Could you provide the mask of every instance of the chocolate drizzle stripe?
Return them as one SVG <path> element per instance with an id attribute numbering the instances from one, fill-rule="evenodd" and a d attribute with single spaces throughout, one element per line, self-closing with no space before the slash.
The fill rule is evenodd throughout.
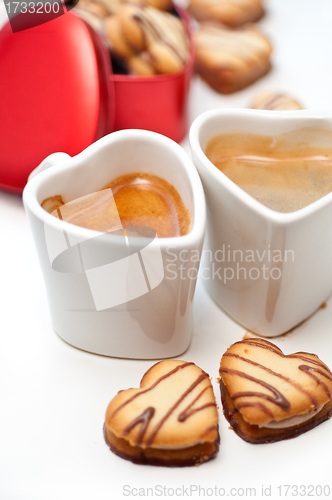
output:
<path id="1" fill-rule="evenodd" d="M 313 354 L 317 359 L 311 359 L 306 356 L 307 353 L 299 352 L 287 355 L 284 354 L 278 347 L 271 343 L 265 340 L 262 342 L 248 339 L 241 341 L 237 342 L 233 345 L 240 344 L 244 343 L 249 345 L 253 345 L 259 347 L 269 349 L 270 351 L 280 355 L 283 358 L 298 358 L 303 360 L 317 365 L 325 369 L 332 377 L 332 372 L 317 356 Z"/>
<path id="2" fill-rule="evenodd" d="M 210 386 L 208 386 L 204 388 L 197 396 L 185 409 L 178 417 L 179 422 L 180 421 L 184 421 L 187 417 L 186 415 L 188 411 L 209 387 Z"/>
<path id="3" fill-rule="evenodd" d="M 311 403 L 315 405 L 316 408 L 318 405 L 317 399 L 309 392 L 304 389 L 298 384 L 287 377 L 274 371 L 269 368 L 254 361 L 250 359 L 246 358 L 234 353 L 225 353 L 224 356 L 233 357 L 234 357 L 241 360 L 254 366 L 256 366 L 281 379 L 287 382 L 294 387 L 304 394 L 310 399 Z"/>
<path id="4" fill-rule="evenodd" d="M 124 436 L 128 434 L 136 425 L 141 424 L 142 424 L 140 431 L 137 438 L 136 443 L 137 446 L 141 444 L 147 428 L 156 410 L 152 407 L 148 407 L 142 414 L 137 417 L 130 423 L 128 425 L 124 430 L 123 433 Z"/>
<path id="5" fill-rule="evenodd" d="M 281 94 L 277 94 L 272 96 L 271 96 L 267 99 L 263 100 L 263 102 L 259 105 L 262 106 L 262 104 L 265 108 L 266 109 L 274 109 L 274 105 L 278 103 L 278 101 L 283 99 L 283 95 Z"/>
<path id="6" fill-rule="evenodd" d="M 244 344 L 251 345 L 270 350 L 270 351 L 280 355 L 283 357 L 285 356 L 282 351 L 278 347 L 271 343 L 267 341 L 261 342 L 259 340 L 255 341 L 256 340 L 246 339 L 248 340 L 243 340 L 235 343 L 234 345 L 239 344 Z"/>
<path id="7" fill-rule="evenodd" d="M 179 365 L 175 368 L 161 377 L 149 387 L 148 388 L 136 393 L 127 400 L 125 401 L 115 409 L 110 418 L 112 418 L 124 407 L 138 397 L 143 394 L 150 391 L 156 387 L 162 381 L 178 371 L 189 366 L 195 364 L 192 362 L 187 362 L 180 365 Z M 207 376 L 207 374 L 204 375 Z"/>
<path id="8" fill-rule="evenodd" d="M 317 381 L 317 383 L 323 387 L 325 391 L 329 398 L 331 398 L 331 392 L 328 387 L 326 383 L 324 382 L 318 377 L 311 372 L 315 372 L 318 373 L 332 381 L 332 378 L 321 370 L 317 368 L 308 366 L 309 365 L 300 365 L 298 369 L 306 373 L 312 378 Z"/>
<path id="9" fill-rule="evenodd" d="M 233 344 L 246 344 L 268 349 L 270 351 L 280 355 L 283 358 L 298 358 L 303 360 L 317 365 L 323 368 L 332 376 L 332 372 L 330 370 L 318 357 L 314 360 L 304 355 L 308 353 L 301 352 L 295 353 L 289 355 L 285 355 L 278 347 L 271 343 L 265 340 L 261 341 L 253 339 L 246 339 Z"/>
<path id="10" fill-rule="evenodd" d="M 295 353 L 293 354 L 285 356 L 288 358 L 293 358 L 301 359 L 301 360 L 309 362 L 318 366 L 319 366 L 327 371 L 332 378 L 332 373 L 330 370 L 321 360 L 317 359 L 314 360 L 303 355 L 305 353 Z"/>
<path id="11" fill-rule="evenodd" d="M 254 382 L 266 388 L 272 392 L 275 397 L 273 397 L 267 394 L 254 391 L 243 392 L 239 392 L 232 395 L 230 399 L 234 400 L 244 396 L 249 397 L 259 397 L 267 400 L 275 404 L 281 408 L 285 411 L 289 410 L 290 404 L 288 400 L 274 387 L 267 383 L 263 381 L 238 370 L 229 369 L 225 368 L 221 368 L 219 372 L 226 373 L 232 375 L 236 375 L 245 378 Z"/>
<path id="12" fill-rule="evenodd" d="M 207 403 L 199 407 L 193 409 L 187 412 L 188 413 L 183 412 L 178 416 L 178 420 L 181 422 L 183 422 L 192 415 L 206 408 L 211 407 L 216 407 L 216 404 L 213 402 L 209 402 L 211 403 Z"/>
<path id="13" fill-rule="evenodd" d="M 191 391 L 205 379 L 208 377 L 207 373 L 203 372 L 190 386 L 180 397 L 174 404 L 166 414 L 155 427 L 147 441 L 147 446 L 150 446 L 155 438 L 155 437 L 160 429 L 164 423 L 178 406 L 186 397 Z"/>
<path id="14" fill-rule="evenodd" d="M 144 16 L 144 17 L 139 16 L 141 15 L 135 14 L 131 17 L 136 21 L 152 33 L 153 36 L 158 40 L 158 39 L 167 46 L 169 47 L 169 48 L 181 61 L 183 64 L 185 61 L 186 57 L 180 54 L 180 53 L 177 49 L 170 41 L 166 40 L 158 30 L 153 24 L 150 19 L 148 19 L 146 12 Z"/>
<path id="15" fill-rule="evenodd" d="M 191 409 L 193 405 L 197 402 L 206 390 L 210 388 L 209 386 L 206 386 L 197 396 L 185 409 L 178 417 L 178 421 L 183 422 L 189 417 L 193 414 L 206 408 L 212 406 L 216 407 L 216 403 L 214 402 L 207 403 L 199 407 L 192 409 Z"/>

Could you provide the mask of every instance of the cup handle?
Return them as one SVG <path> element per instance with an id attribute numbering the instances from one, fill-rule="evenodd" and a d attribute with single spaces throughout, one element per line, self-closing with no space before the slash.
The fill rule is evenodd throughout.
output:
<path id="1" fill-rule="evenodd" d="M 61 163 L 71 158 L 68 154 L 61 152 L 57 152 L 59 153 L 54 153 L 45 158 L 31 173 L 28 178 L 28 182 L 37 175 L 50 167 L 51 167 L 59 163 Z"/>

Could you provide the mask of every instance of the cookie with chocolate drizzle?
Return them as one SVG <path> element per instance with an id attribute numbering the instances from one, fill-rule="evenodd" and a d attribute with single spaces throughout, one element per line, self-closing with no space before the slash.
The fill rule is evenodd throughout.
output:
<path id="1" fill-rule="evenodd" d="M 263 443 L 274 442 L 295 437 L 311 429 L 331 417 L 332 411 L 332 374 L 328 367 L 315 355 L 303 352 L 286 355 L 274 344 L 264 339 L 250 338 L 235 343 L 226 351 L 221 360 L 220 369 L 220 379 L 221 397 L 225 416 L 236 433 L 243 439 L 251 443 Z"/>
<path id="2" fill-rule="evenodd" d="M 172 14 L 138 4 L 129 3 L 121 5 L 116 14 L 105 20 L 105 33 L 110 46 L 110 50 L 113 56 L 122 57 L 126 63 L 131 74 L 148 75 L 173 73 L 181 70 L 186 63 L 188 56 L 188 40 L 185 28 L 181 20 Z"/>
<path id="3" fill-rule="evenodd" d="M 260 78 L 267 74 L 271 67 L 270 57 L 272 52 L 272 46 L 267 37 L 260 32 L 255 26 L 249 25 L 233 30 L 220 25 L 206 22 L 201 24 L 194 34 L 195 48 L 195 67 L 198 74 L 216 91 L 225 94 L 229 94 L 242 89 L 253 83 Z"/>
<path id="4" fill-rule="evenodd" d="M 219 448 L 218 413 L 211 383 L 208 374 L 193 363 L 177 360 L 166 360 L 155 364 L 144 374 L 139 388 L 120 391 L 109 403 L 106 413 L 104 429 L 105 439 L 111 450 L 121 457 L 136 463 L 167 466 L 185 466 L 198 465 L 215 457 Z"/>
<path id="5" fill-rule="evenodd" d="M 281 111 L 286 110 L 299 110 L 303 109 L 300 103 L 291 97 L 285 94 L 266 91 L 262 91 L 254 99 L 251 104 L 251 108 L 256 109 Z"/>

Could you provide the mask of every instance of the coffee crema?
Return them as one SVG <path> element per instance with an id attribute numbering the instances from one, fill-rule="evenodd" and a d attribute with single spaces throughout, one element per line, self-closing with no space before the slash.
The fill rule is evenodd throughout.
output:
<path id="1" fill-rule="evenodd" d="M 220 134 L 214 137 L 208 142 L 205 153 L 210 161 L 231 180 L 252 197 L 272 210 L 285 213 L 296 211 L 316 201 L 332 191 L 332 132 L 324 129 L 312 128 L 308 128 L 283 134 L 279 136 L 266 136 L 247 133 L 230 133 Z"/>
<path id="2" fill-rule="evenodd" d="M 159 238 L 181 236 L 187 234 L 190 230 L 190 215 L 176 189 L 165 180 L 155 175 L 137 172 L 117 177 L 100 190 L 77 199 L 66 203 L 60 195 L 52 196 L 42 201 L 41 206 L 54 216 L 71 223 L 79 226 L 103 232 L 112 232 L 130 226 L 144 226 L 155 230 Z M 130 234 L 135 235 L 135 230 L 131 229 Z"/>

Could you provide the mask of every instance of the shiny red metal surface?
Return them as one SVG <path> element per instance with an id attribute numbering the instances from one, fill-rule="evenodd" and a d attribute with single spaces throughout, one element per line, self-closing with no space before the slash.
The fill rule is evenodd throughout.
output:
<path id="1" fill-rule="evenodd" d="M 185 10 L 176 8 L 185 23 L 190 41 L 190 56 L 184 68 L 178 73 L 145 77 L 112 74 L 109 52 L 103 39 L 78 17 L 70 12 L 50 22 L 13 34 L 9 22 L 0 33 L 0 188 L 18 192 L 22 191 L 31 172 L 45 157 L 54 152 L 65 152 L 72 156 L 77 154 L 102 136 L 114 130 L 129 128 L 147 129 L 163 134 L 178 142 L 184 138 L 187 132 L 187 115 L 189 87 L 193 67 L 194 53 L 189 16 Z"/>
<path id="2" fill-rule="evenodd" d="M 110 122 L 109 74 L 110 70 L 90 29 L 83 21 L 70 12 L 48 23 L 13 34 L 9 24 L 4 27 L 0 35 L 0 188 L 21 192 L 31 171 L 47 156 L 53 152 L 62 151 L 74 156 L 109 131 L 112 126 Z"/>

